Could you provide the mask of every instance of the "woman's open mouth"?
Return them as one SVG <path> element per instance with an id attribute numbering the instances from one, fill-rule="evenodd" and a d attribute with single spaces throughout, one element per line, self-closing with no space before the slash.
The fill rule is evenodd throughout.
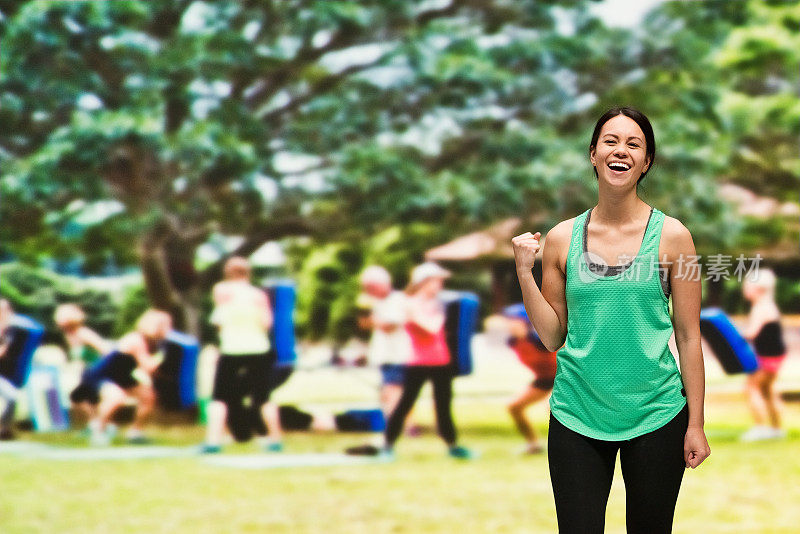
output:
<path id="1" fill-rule="evenodd" d="M 616 174 L 621 174 L 627 172 L 631 167 L 630 163 L 620 162 L 611 162 L 607 164 L 607 165 L 610 170 Z"/>

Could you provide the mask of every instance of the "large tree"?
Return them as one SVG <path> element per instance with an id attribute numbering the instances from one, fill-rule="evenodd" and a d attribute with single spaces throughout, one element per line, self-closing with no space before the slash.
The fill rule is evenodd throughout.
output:
<path id="1" fill-rule="evenodd" d="M 267 1 L 215 1 L 162 0 L 153 2 L 1 2 L 3 55 L 0 67 L 0 156 L 3 166 L 2 243 L 20 257 L 84 255 L 90 270 L 113 258 L 140 264 L 152 304 L 173 311 L 179 326 L 196 331 L 200 296 L 219 275 L 218 263 L 198 273 L 195 250 L 214 233 L 244 237 L 235 253 L 248 254 L 269 240 L 301 234 L 332 240 L 359 230 L 364 234 L 391 223 L 432 219 L 457 228 L 526 207 L 519 190 L 530 192 L 549 185 L 549 197 L 559 196 L 545 177 L 533 177 L 529 166 L 551 134 L 548 118 L 569 110 L 570 85 L 560 82 L 561 71 L 542 42 L 557 30 L 549 2 Z M 580 10 L 580 2 L 558 2 Z"/>
<path id="2" fill-rule="evenodd" d="M 716 179 L 728 165 L 730 151 L 706 158 L 704 150 L 724 146 L 719 107 L 724 67 L 738 72 L 735 62 L 715 63 L 715 47 L 737 48 L 726 37 L 749 19 L 721 2 L 680 2 L 664 4 L 649 20 L 646 33 L 605 27 L 581 1 L 427 0 L 318 1 L 282 0 L 63 2 L 0 0 L 0 121 L 0 163 L 3 167 L 0 243 L 17 256 L 35 261 L 40 254 L 85 257 L 87 269 L 99 269 L 107 260 L 140 265 L 152 304 L 173 311 L 179 326 L 197 331 L 200 297 L 219 276 L 219 263 L 197 270 L 197 247 L 220 235 L 242 237 L 235 253 L 247 255 L 268 241 L 294 235 L 310 235 L 315 242 L 358 241 L 391 226 L 418 221 L 438 224 L 453 234 L 513 214 L 544 213 L 553 224 L 592 204 L 596 195 L 585 147 L 595 116 L 610 104 L 630 103 L 652 113 L 661 141 L 658 172 L 642 190 L 687 224 L 709 246 L 731 239 L 730 213 L 712 193 Z M 680 189 L 670 186 L 675 175 L 689 184 Z"/>

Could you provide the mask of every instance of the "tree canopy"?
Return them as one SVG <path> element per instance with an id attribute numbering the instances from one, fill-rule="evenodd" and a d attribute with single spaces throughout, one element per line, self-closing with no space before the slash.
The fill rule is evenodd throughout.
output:
<path id="1" fill-rule="evenodd" d="M 302 234 L 321 244 L 363 241 L 387 229 L 421 223 L 440 225 L 442 239 L 510 215 L 544 213 L 552 225 L 593 204 L 597 190 L 585 152 L 594 120 L 607 106 L 625 104 L 642 108 L 653 120 L 659 145 L 655 170 L 642 184 L 642 195 L 691 228 L 699 248 L 731 247 L 746 228 L 714 192 L 719 180 L 732 181 L 784 200 L 797 190 L 800 165 L 795 143 L 800 130 L 800 106 L 791 90 L 796 80 L 800 10 L 794 2 L 664 2 L 636 28 L 608 28 L 585 1 L 336 1 L 270 0 L 67 2 L 1 0 L 0 131 L 2 247 L 24 260 L 37 261 L 42 254 L 64 258 L 82 255 L 87 271 L 99 271 L 108 261 L 141 267 L 152 303 L 175 312 L 177 321 L 196 329 L 201 295 L 219 276 L 219 262 L 200 269 L 195 258 L 198 247 L 219 235 L 242 236 L 235 253 L 247 255 L 268 241 Z"/>

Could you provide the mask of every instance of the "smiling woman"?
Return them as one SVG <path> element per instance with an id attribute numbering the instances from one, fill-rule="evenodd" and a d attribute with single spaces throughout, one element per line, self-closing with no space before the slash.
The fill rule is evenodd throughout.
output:
<path id="1" fill-rule="evenodd" d="M 548 234 L 542 260 L 542 289 L 537 286 L 531 271 L 539 246 L 539 232 L 517 235 L 512 241 L 519 280 L 527 313 L 547 350 L 557 351 L 557 368 L 550 403 L 551 412 L 548 439 L 548 460 L 560 532 L 603 532 L 607 503 L 618 451 L 626 490 L 627 532 L 671 533 L 674 511 L 685 468 L 695 468 L 711 453 L 703 430 L 704 372 L 699 329 L 700 281 L 670 267 L 696 254 L 690 232 L 679 222 L 638 198 L 637 187 L 654 163 L 656 147 L 652 125 L 642 112 L 624 107 L 609 110 L 597 121 L 588 151 L 598 183 L 598 205 L 556 225 Z M 667 343 L 674 331 L 680 362 L 680 371 Z M 670 317 L 668 301 L 673 298 L 674 317 Z M 592 268 L 602 261 L 601 274 Z"/>
<path id="2" fill-rule="evenodd" d="M 614 177 L 631 171 L 638 177 L 636 185 L 644 178 L 651 167 L 655 157 L 656 147 L 653 129 L 647 117 L 639 111 L 632 108 L 611 108 L 597 122 L 590 143 L 590 158 L 594 169 L 595 175 L 599 180 L 598 169 L 598 164 L 612 171 Z"/>

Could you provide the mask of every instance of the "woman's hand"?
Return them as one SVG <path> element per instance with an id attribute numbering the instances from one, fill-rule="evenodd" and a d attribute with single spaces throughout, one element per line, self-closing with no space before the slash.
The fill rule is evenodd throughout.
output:
<path id="1" fill-rule="evenodd" d="M 684 444 L 684 451 L 685 467 L 694 469 L 702 463 L 711 453 L 703 428 L 699 427 L 689 427 L 685 435 Z"/>
<path id="2" fill-rule="evenodd" d="M 512 243 L 516 266 L 518 271 L 531 270 L 535 261 L 536 255 L 540 248 L 539 239 L 542 232 L 537 232 L 534 234 L 527 232 L 512 238 Z"/>

